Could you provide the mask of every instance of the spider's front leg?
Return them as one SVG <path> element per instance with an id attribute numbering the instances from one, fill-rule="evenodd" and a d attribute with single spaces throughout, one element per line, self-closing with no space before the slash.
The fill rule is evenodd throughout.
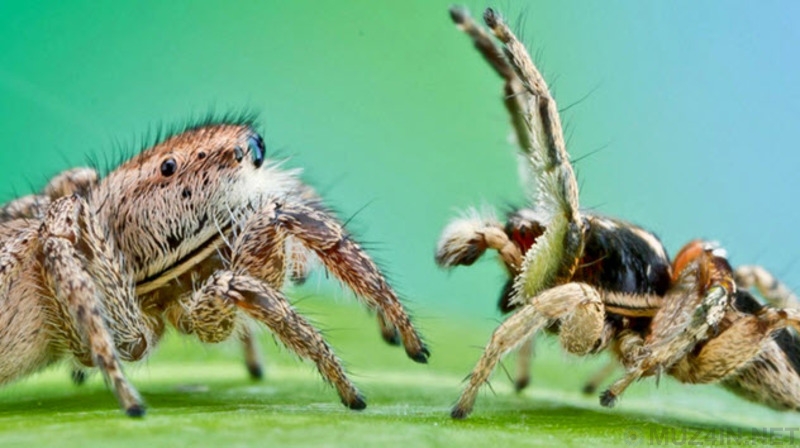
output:
<path id="1" fill-rule="evenodd" d="M 261 224 L 261 228 L 273 228 L 298 241 L 313 252 L 326 268 L 330 272 L 347 286 L 371 309 L 377 311 L 385 323 L 385 328 L 396 329 L 408 356 L 416 362 L 426 363 L 430 353 L 412 324 L 410 319 L 398 297 L 376 265 L 360 246 L 336 219 L 323 209 L 298 202 L 290 202 L 283 203 L 273 203 L 252 219 Z M 247 265 L 257 265 L 263 262 L 251 251 L 246 250 L 242 252 L 250 261 L 240 260 Z M 260 235 L 262 231 L 256 231 L 254 235 Z"/>
<path id="2" fill-rule="evenodd" d="M 215 272 L 203 286 L 171 310 L 173 323 L 185 333 L 194 333 L 204 342 L 219 342 L 231 336 L 237 327 L 237 310 L 242 310 L 251 317 L 265 324 L 283 344 L 303 358 L 312 360 L 325 380 L 335 387 L 345 405 L 353 409 L 363 409 L 366 405 L 363 399 L 347 377 L 338 359 L 318 331 L 293 309 L 287 298 L 280 291 L 284 281 L 286 266 L 286 235 L 275 223 L 274 206 L 270 206 L 249 219 L 243 226 L 238 236 L 233 243 L 230 269 Z M 245 322 L 242 337 L 251 340 L 249 325 Z"/>
<path id="3" fill-rule="evenodd" d="M 63 313 L 64 322 L 54 322 L 56 326 L 77 339 L 72 346 L 75 356 L 85 364 L 97 366 L 113 389 L 122 407 L 129 416 L 138 417 L 144 414 L 143 403 L 137 392 L 124 375 L 109 325 L 113 325 L 114 313 L 105 303 L 110 301 L 101 297 L 106 290 L 104 283 L 107 278 L 96 278 L 99 269 L 84 265 L 83 260 L 97 254 L 94 250 L 101 241 L 93 241 L 92 223 L 85 221 L 88 215 L 87 204 L 75 195 L 57 200 L 49 207 L 39 232 L 44 256 L 44 267 L 49 288 Z M 136 355 L 142 356 L 147 345 L 146 335 L 137 335 L 128 341 L 134 344 L 124 346 L 136 351 Z M 119 306 L 123 308 L 136 305 L 133 301 Z M 124 283 L 118 282 L 121 288 Z"/>
<path id="4" fill-rule="evenodd" d="M 381 313 L 399 332 L 410 356 L 419 361 L 427 360 L 428 353 L 399 302 L 373 263 L 349 237 L 335 219 L 322 210 L 300 203 L 279 204 L 273 201 L 247 220 L 233 244 L 230 270 L 216 272 L 184 305 L 187 311 L 176 324 L 185 331 L 196 333 L 203 341 L 214 342 L 228 338 L 234 331 L 237 307 L 268 326 L 285 345 L 303 357 L 314 361 L 324 379 L 335 386 L 344 404 L 353 409 L 363 409 L 366 403 L 347 377 L 338 359 L 319 333 L 295 311 L 280 290 L 286 271 L 286 241 L 290 236 L 312 250 L 326 267 Z"/>
<path id="5" fill-rule="evenodd" d="M 521 307 L 495 330 L 479 361 L 469 377 L 468 384 L 451 413 L 452 418 L 464 418 L 471 413 L 478 390 L 487 380 L 504 354 L 528 340 L 549 323 L 556 320 L 561 320 L 560 340 L 563 347 L 571 353 L 579 355 L 587 354 L 599 347 L 603 335 L 605 311 L 598 292 L 589 285 L 578 283 L 567 283 L 544 291 Z"/>
<path id="6" fill-rule="evenodd" d="M 267 325 L 283 344 L 301 357 L 312 360 L 325 380 L 335 387 L 343 403 L 351 409 L 359 410 L 367 407 L 364 399 L 347 377 L 339 360 L 316 329 L 295 311 L 285 296 L 278 290 L 269 285 L 267 281 L 256 278 L 240 269 L 219 271 L 212 275 L 201 289 L 193 294 L 187 305 L 187 315 L 193 332 L 204 342 L 218 342 L 230 336 L 236 326 L 236 308 L 241 309 L 253 318 Z"/>

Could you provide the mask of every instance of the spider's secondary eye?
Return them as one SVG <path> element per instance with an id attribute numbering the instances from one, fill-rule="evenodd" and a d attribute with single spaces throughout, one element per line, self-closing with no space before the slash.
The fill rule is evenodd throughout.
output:
<path id="1" fill-rule="evenodd" d="M 241 162 L 243 160 L 244 154 L 243 150 L 239 147 L 238 146 L 234 148 L 234 153 L 235 159 L 237 162 Z"/>
<path id="2" fill-rule="evenodd" d="M 252 154 L 254 164 L 257 169 L 262 166 L 264 162 L 265 158 L 265 145 L 263 139 L 258 135 L 253 135 L 248 140 L 249 147 Z"/>
<path id="3" fill-rule="evenodd" d="M 176 172 L 178 167 L 177 163 L 174 158 L 169 158 L 164 161 L 161 166 L 161 174 L 166 177 L 168 177 L 172 175 Z"/>

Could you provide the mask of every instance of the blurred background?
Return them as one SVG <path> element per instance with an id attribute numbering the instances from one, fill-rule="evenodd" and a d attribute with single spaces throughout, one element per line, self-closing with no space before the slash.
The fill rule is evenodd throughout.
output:
<path id="1" fill-rule="evenodd" d="M 500 101 L 501 82 L 449 21 L 446 1 L 256 1 L 28 2 L 4 0 L 0 8 L 0 202 L 41 187 L 50 176 L 63 169 L 85 163 L 89 155 L 102 161 L 133 145 L 156 126 L 180 124 L 214 110 L 221 113 L 246 109 L 258 112 L 270 153 L 291 156 L 290 166 L 304 167 L 306 179 L 320 190 L 379 259 L 418 315 L 445 318 L 451 314 L 496 318 L 495 302 L 504 279 L 492 256 L 472 268 L 443 272 L 433 264 L 433 251 L 441 228 L 469 205 L 524 203 L 506 116 Z M 571 153 L 578 162 L 582 207 L 635 222 L 658 233 L 672 254 L 692 237 L 720 240 L 736 264 L 759 263 L 776 272 L 791 286 L 800 286 L 800 211 L 797 205 L 800 125 L 799 3 L 590 1 L 516 2 L 494 3 L 516 26 L 550 82 L 563 113 Z M 309 286 L 338 291 L 338 286 L 322 280 Z M 478 15 L 486 4 L 470 0 L 465 4 Z"/>

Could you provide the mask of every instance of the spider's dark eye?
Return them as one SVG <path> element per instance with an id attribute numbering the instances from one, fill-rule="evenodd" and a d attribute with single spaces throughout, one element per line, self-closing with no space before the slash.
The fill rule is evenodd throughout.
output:
<path id="1" fill-rule="evenodd" d="M 174 158 L 169 158 L 164 161 L 161 166 L 161 174 L 165 177 L 172 176 L 176 172 L 178 167 L 177 163 Z"/>
<path id="2" fill-rule="evenodd" d="M 254 164 L 257 169 L 262 166 L 264 162 L 265 158 L 265 145 L 263 140 L 260 135 L 255 135 L 248 138 L 249 148 L 252 154 Z"/>
<path id="3" fill-rule="evenodd" d="M 243 150 L 239 147 L 238 146 L 234 148 L 234 153 L 235 159 L 237 162 L 241 162 L 243 160 L 244 154 Z"/>

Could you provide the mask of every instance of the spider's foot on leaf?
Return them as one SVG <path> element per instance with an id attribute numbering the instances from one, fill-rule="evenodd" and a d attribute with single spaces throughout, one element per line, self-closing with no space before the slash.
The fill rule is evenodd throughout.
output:
<path id="1" fill-rule="evenodd" d="M 526 376 L 518 378 L 515 382 L 514 385 L 515 392 L 519 393 L 523 391 L 529 385 L 530 381 L 530 377 Z"/>
<path id="2" fill-rule="evenodd" d="M 127 416 L 134 418 L 140 418 L 144 416 L 145 414 L 145 407 L 142 405 L 136 404 L 138 405 L 133 405 L 128 408 L 127 408 L 125 412 Z"/>
<path id="3" fill-rule="evenodd" d="M 87 375 L 85 371 L 81 369 L 76 369 L 71 372 L 71 378 L 74 384 L 77 385 L 83 385 L 87 378 Z"/>
<path id="4" fill-rule="evenodd" d="M 263 368 L 260 363 L 249 364 L 248 362 L 247 368 L 250 378 L 255 381 L 259 381 L 262 380 L 264 375 Z"/>
<path id="5" fill-rule="evenodd" d="M 466 418 L 470 413 L 468 410 L 464 409 L 459 406 L 455 406 L 452 410 L 450 415 L 454 419 L 462 420 Z"/>
<path id="6" fill-rule="evenodd" d="M 393 346 L 397 346 L 401 344 L 401 339 L 399 333 L 396 329 L 392 329 L 389 331 L 381 331 L 381 335 L 384 341 L 388 344 Z"/>
<path id="7" fill-rule="evenodd" d="M 407 355 L 413 360 L 418 363 L 427 364 L 428 360 L 430 356 L 430 351 L 423 345 L 420 350 L 416 353 L 407 351 Z"/>
<path id="8" fill-rule="evenodd" d="M 368 406 L 365 400 L 361 395 L 357 395 L 351 402 L 343 402 L 349 409 L 359 411 L 364 409 Z"/>
<path id="9" fill-rule="evenodd" d="M 616 404 L 618 397 L 614 393 L 609 390 L 606 390 L 601 394 L 600 399 L 600 403 L 602 406 L 611 408 Z"/>

